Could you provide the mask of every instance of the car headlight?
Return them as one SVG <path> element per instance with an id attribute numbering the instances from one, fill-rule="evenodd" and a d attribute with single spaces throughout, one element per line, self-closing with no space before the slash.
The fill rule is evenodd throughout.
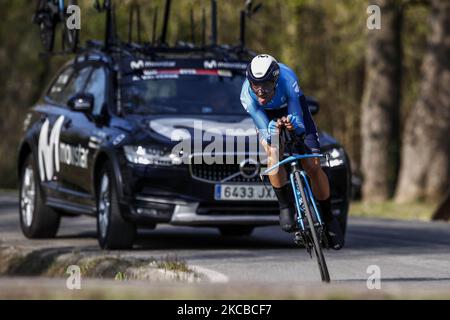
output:
<path id="1" fill-rule="evenodd" d="M 345 152 L 343 148 L 333 148 L 324 152 L 327 156 L 327 158 L 322 158 L 321 161 L 321 165 L 325 167 L 335 167 L 340 166 L 345 164 Z"/>
<path id="2" fill-rule="evenodd" d="M 123 148 L 127 160 L 132 163 L 144 165 L 150 165 L 169 166 L 181 164 L 182 162 L 180 155 L 176 155 L 165 150 L 159 148 L 153 147 L 147 147 L 127 145 Z"/>

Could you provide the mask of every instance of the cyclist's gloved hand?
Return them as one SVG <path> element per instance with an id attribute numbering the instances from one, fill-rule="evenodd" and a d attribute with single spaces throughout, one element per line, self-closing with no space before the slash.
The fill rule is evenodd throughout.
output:
<path id="1" fill-rule="evenodd" d="M 287 120 L 293 125 L 294 129 L 295 132 L 297 136 L 302 136 L 305 132 L 305 128 L 301 118 L 295 115 L 290 114 L 287 116 Z"/>
<path id="2" fill-rule="evenodd" d="M 259 133 L 262 139 L 266 141 L 268 145 L 271 145 L 272 139 L 272 137 L 276 137 L 277 133 L 278 135 L 277 122 L 273 120 L 269 122 L 267 129 L 263 129 L 259 130 Z"/>

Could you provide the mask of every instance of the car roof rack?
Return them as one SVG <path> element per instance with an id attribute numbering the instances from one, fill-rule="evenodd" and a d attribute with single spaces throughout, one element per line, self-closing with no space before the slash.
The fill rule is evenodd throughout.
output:
<path id="1" fill-rule="evenodd" d="M 127 42 L 120 40 L 117 34 L 116 16 L 115 12 L 116 8 L 113 0 L 105 0 L 104 11 L 106 15 L 105 24 L 105 32 L 104 41 L 94 40 L 88 40 L 85 47 L 79 47 L 75 54 L 80 54 L 92 52 L 92 51 L 121 57 L 126 56 L 136 56 L 151 59 L 162 57 L 167 54 L 198 54 L 212 56 L 217 59 L 230 60 L 249 60 L 257 54 L 245 47 L 245 38 L 246 20 L 254 15 L 261 8 L 261 4 L 253 6 L 253 0 L 246 0 L 244 9 L 240 10 L 240 26 L 239 39 L 238 43 L 234 45 L 222 44 L 217 43 L 218 36 L 217 25 L 217 0 L 211 0 L 211 32 L 210 43 L 206 45 L 206 25 L 205 8 L 202 9 L 202 27 L 201 44 L 197 45 L 195 39 L 195 29 L 193 12 L 192 7 L 190 12 L 191 32 L 191 42 L 179 41 L 174 45 L 170 46 L 167 42 L 167 38 L 172 0 L 166 0 L 165 5 L 162 30 L 159 38 L 156 37 L 156 28 L 158 16 L 158 8 L 154 7 L 153 18 L 153 32 L 151 42 L 142 42 L 141 35 L 141 29 L 140 6 L 134 1 L 130 7 L 128 26 L 128 37 Z M 65 55 L 74 53 L 62 51 L 41 54 L 42 56 Z M 137 36 L 137 42 L 133 42 L 133 37 L 135 29 Z"/>

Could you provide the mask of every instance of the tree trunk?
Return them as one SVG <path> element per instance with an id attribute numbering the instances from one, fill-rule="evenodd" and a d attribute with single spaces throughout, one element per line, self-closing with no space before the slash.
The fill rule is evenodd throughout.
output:
<path id="1" fill-rule="evenodd" d="M 450 220 L 450 192 L 448 192 L 448 193 L 437 209 L 434 213 L 432 217 L 432 220 L 442 220 L 446 221 Z"/>
<path id="2" fill-rule="evenodd" d="M 363 200 L 376 201 L 386 200 L 393 194 L 398 169 L 399 147 L 399 109 L 401 89 L 401 34 L 402 12 L 396 1 L 388 0 L 378 0 L 370 2 L 379 6 L 381 10 L 381 29 L 368 30 L 366 58 L 366 82 L 362 102 L 361 130 L 362 140 L 362 147 L 361 162 L 363 177 Z"/>
<path id="3" fill-rule="evenodd" d="M 438 201 L 445 195 L 450 186 L 450 0 L 433 0 L 429 19 L 430 29 L 427 48 L 422 65 L 422 77 L 419 96 L 408 117 L 404 130 L 401 169 L 396 195 L 396 202 L 404 202 L 416 200 L 431 200 Z"/>

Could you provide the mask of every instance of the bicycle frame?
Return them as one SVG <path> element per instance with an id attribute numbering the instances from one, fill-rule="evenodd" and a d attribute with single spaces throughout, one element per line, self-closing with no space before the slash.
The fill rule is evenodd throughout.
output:
<path id="1" fill-rule="evenodd" d="M 308 181 L 307 177 L 306 172 L 298 167 L 298 161 L 302 159 L 313 158 L 319 158 L 326 157 L 322 154 L 307 154 L 303 155 L 293 155 L 283 160 L 272 166 L 264 171 L 264 174 L 267 174 L 272 171 L 285 164 L 291 164 L 291 171 L 289 177 L 296 204 L 297 212 L 299 213 L 298 218 L 298 223 L 303 231 L 306 231 L 306 229 L 303 221 L 304 215 L 302 207 L 302 201 L 309 201 L 312 205 L 316 218 L 320 225 L 323 225 L 323 223 L 316 205 L 311 188 Z M 302 199 L 300 195 L 300 189 L 299 191 L 295 182 L 294 176 L 297 171 L 300 175 L 301 180 L 302 178 L 303 187 L 306 195 L 308 199 Z"/>

